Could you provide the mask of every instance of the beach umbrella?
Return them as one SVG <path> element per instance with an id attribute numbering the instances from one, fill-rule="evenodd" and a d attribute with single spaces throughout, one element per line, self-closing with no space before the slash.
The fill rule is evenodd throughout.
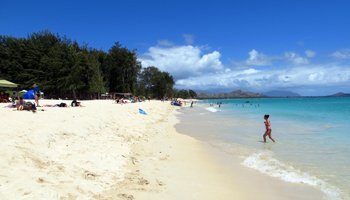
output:
<path id="1" fill-rule="evenodd" d="M 17 84 L 11 82 L 3 79 L 1 80 L 0 81 L 0 87 L 6 87 L 13 88 L 17 87 Z"/>

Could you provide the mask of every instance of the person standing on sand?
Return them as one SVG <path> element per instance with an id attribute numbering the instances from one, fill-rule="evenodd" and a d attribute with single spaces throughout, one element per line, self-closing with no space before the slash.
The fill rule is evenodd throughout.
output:
<path id="1" fill-rule="evenodd" d="M 40 92 L 38 91 L 35 95 L 35 99 L 36 107 L 40 107 L 39 102 L 40 96 Z"/>
<path id="2" fill-rule="evenodd" d="M 272 132 L 271 125 L 269 118 L 269 115 L 266 115 L 265 113 L 264 118 L 265 121 L 263 122 L 265 123 L 266 131 L 264 135 L 263 134 L 264 143 L 266 143 L 266 136 L 268 136 L 274 143 L 275 141 L 271 136 Z"/>

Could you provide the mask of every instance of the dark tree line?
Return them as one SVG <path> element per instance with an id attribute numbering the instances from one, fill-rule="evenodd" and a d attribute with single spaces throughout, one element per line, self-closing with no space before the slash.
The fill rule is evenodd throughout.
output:
<path id="1" fill-rule="evenodd" d="M 196 92 L 192 90 L 187 90 L 183 89 L 181 90 L 174 90 L 174 95 L 172 95 L 176 98 L 182 98 L 184 99 L 195 98 L 197 97 L 197 93 Z"/>
<path id="2" fill-rule="evenodd" d="M 136 51 L 130 50 L 116 42 L 107 52 L 91 48 L 86 45 L 80 45 L 76 42 L 48 31 L 41 31 L 43 32 L 34 33 L 25 38 L 18 38 L 7 36 L 0 36 L 0 78 L 6 79 L 16 83 L 20 84 L 19 89 L 29 89 L 35 82 L 45 93 L 46 97 L 54 98 L 77 97 L 81 99 L 86 99 L 97 98 L 99 94 L 106 92 L 113 92 L 132 93 L 139 96 L 145 96 L 155 98 L 174 97 L 174 82 L 173 78 L 169 73 L 161 71 L 155 67 L 142 68 L 141 64 L 137 59 Z"/>

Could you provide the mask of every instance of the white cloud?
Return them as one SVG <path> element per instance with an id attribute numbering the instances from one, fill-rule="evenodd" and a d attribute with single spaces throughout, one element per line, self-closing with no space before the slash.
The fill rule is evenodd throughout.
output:
<path id="1" fill-rule="evenodd" d="M 345 66 L 319 65 L 309 65 L 306 67 L 293 67 L 285 69 L 277 69 L 259 70 L 252 68 L 244 70 L 235 70 L 212 73 L 197 77 L 193 77 L 176 81 L 177 86 L 197 89 L 230 88 L 230 89 L 237 88 L 247 88 L 260 91 L 265 91 L 276 88 L 300 88 L 298 87 L 307 88 L 333 86 L 342 86 L 350 84 L 350 68 Z"/>
<path id="2" fill-rule="evenodd" d="M 350 57 L 350 49 L 341 49 L 343 50 L 339 50 L 331 54 L 332 57 L 339 59 L 349 59 Z"/>
<path id="3" fill-rule="evenodd" d="M 285 52 L 283 56 L 274 56 L 266 55 L 254 49 L 248 53 L 250 57 L 246 60 L 244 64 L 250 66 L 273 66 L 273 61 L 284 62 L 291 62 L 295 65 L 300 65 L 309 64 L 309 60 L 306 58 L 307 57 L 310 58 L 314 57 L 317 53 L 311 50 L 306 50 L 305 53 L 306 57 L 301 56 L 298 54 L 294 52 Z M 239 65 L 239 62 L 235 62 L 238 63 Z"/>
<path id="4" fill-rule="evenodd" d="M 299 55 L 293 52 L 286 52 L 285 54 L 285 58 L 295 64 L 298 65 L 308 64 L 309 62 L 307 58 L 302 57 Z"/>
<path id="5" fill-rule="evenodd" d="M 223 66 L 220 60 L 221 54 L 217 51 L 210 52 L 212 53 L 203 54 L 201 48 L 189 45 L 185 46 L 163 47 L 158 46 L 150 47 L 147 52 L 139 59 L 141 62 L 143 67 L 152 66 L 157 66 L 160 70 L 169 72 L 171 74 L 177 79 L 184 78 L 201 75 L 207 73 L 219 71 L 223 69 Z"/>
<path id="6" fill-rule="evenodd" d="M 249 69 L 244 70 L 240 73 L 244 75 L 249 75 L 258 73 L 260 71 L 252 68 Z"/>
<path id="7" fill-rule="evenodd" d="M 225 71 L 226 72 L 231 72 L 231 69 L 230 68 L 226 68 Z"/>
<path id="8" fill-rule="evenodd" d="M 248 59 L 239 61 L 226 66 L 222 64 L 220 51 L 205 52 L 209 51 L 197 46 L 188 45 L 184 46 L 151 46 L 146 53 L 142 55 L 139 59 L 144 67 L 151 66 L 157 66 L 160 70 L 169 72 L 175 79 L 177 88 L 187 88 L 203 90 L 232 89 L 238 88 L 262 92 L 279 88 L 277 89 L 303 88 L 298 91 L 315 91 L 314 88 L 324 88 L 328 87 L 341 88 L 346 88 L 350 83 L 350 67 L 345 65 L 323 64 L 316 65 L 310 64 L 308 58 L 312 58 L 317 54 L 311 50 L 304 51 L 305 57 L 293 52 L 287 52 L 278 56 L 272 56 L 261 53 L 254 49 L 250 51 Z M 346 51 L 342 51 L 342 54 L 333 54 L 344 59 Z M 273 65 L 272 61 L 276 62 L 278 66 Z"/>
<path id="9" fill-rule="evenodd" d="M 309 58 L 315 57 L 316 53 L 315 51 L 310 50 L 306 50 L 305 53 L 305 55 Z"/>
<path id="10" fill-rule="evenodd" d="M 183 37 L 187 45 L 192 45 L 194 41 L 194 36 L 190 34 L 183 34 Z"/>
<path id="11" fill-rule="evenodd" d="M 248 65 L 257 66 L 264 66 L 271 65 L 271 59 L 265 55 L 261 53 L 260 53 L 254 49 L 249 52 L 249 57 L 246 61 L 247 66 Z"/>

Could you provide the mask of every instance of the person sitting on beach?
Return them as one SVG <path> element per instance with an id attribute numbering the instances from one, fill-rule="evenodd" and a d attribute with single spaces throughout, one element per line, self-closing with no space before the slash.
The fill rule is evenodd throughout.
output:
<path id="1" fill-rule="evenodd" d="M 17 100 L 16 105 L 17 110 L 23 110 L 24 108 L 25 103 L 26 103 L 23 99 L 22 97 L 21 97 Z"/>
<path id="2" fill-rule="evenodd" d="M 25 104 L 23 106 L 23 110 L 31 111 L 36 112 L 37 109 L 35 103 L 29 102 L 25 102 Z"/>
<path id="3" fill-rule="evenodd" d="M 124 101 L 124 98 L 120 98 L 119 101 L 120 105 L 121 104 L 127 103 Z"/>
<path id="4" fill-rule="evenodd" d="M 115 99 L 115 102 L 118 104 L 120 102 L 120 98 L 119 97 Z"/>
<path id="5" fill-rule="evenodd" d="M 269 115 L 266 115 L 265 113 L 264 118 L 265 121 L 264 121 L 266 129 L 264 136 L 263 134 L 264 143 L 266 143 L 266 136 L 267 136 L 274 142 L 276 141 L 272 138 L 271 134 L 272 134 L 271 124 L 269 119 Z"/>
<path id="6" fill-rule="evenodd" d="M 11 102 L 15 104 L 16 103 L 16 99 L 19 99 L 17 98 L 18 96 L 16 92 L 13 92 L 13 93 L 11 97 Z"/>
<path id="7" fill-rule="evenodd" d="M 75 97 L 71 103 L 71 107 L 76 107 L 81 106 L 81 102 L 78 102 L 76 98 Z"/>
<path id="8" fill-rule="evenodd" d="M 9 94 L 7 93 L 1 92 L 0 97 L 0 103 L 6 103 L 10 102 L 9 99 Z"/>

